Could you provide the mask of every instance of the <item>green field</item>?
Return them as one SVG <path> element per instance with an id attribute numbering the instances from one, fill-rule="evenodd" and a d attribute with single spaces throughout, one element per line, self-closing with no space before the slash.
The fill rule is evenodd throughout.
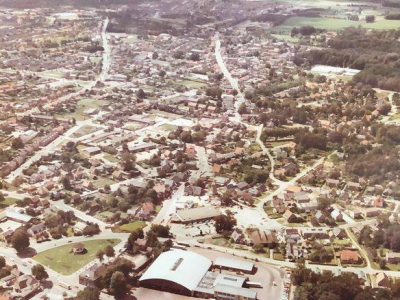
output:
<path id="1" fill-rule="evenodd" d="M 0 203 L 0 208 L 4 208 L 16 203 L 16 202 L 20 200 L 14 198 L 8 197 L 6 197 L 4 201 Z"/>
<path id="2" fill-rule="evenodd" d="M 136 230 L 136 229 L 143 228 L 147 225 L 146 224 L 144 221 L 136 221 L 131 223 L 130 223 L 120 226 L 120 230 L 123 231 L 128 232 L 132 232 Z"/>
<path id="3" fill-rule="evenodd" d="M 78 101 L 76 110 L 73 112 L 64 113 L 56 115 L 56 117 L 73 118 L 74 118 L 79 121 L 85 120 L 89 118 L 89 116 L 84 112 L 89 109 L 94 108 L 96 109 L 101 107 L 101 106 L 109 103 L 108 101 L 95 99 L 85 98 L 84 98 Z"/>
<path id="4" fill-rule="evenodd" d="M 187 81 L 176 82 L 178 83 L 176 84 L 187 86 L 185 87 L 192 88 L 200 88 L 206 85 L 206 84 L 200 82 L 187 80 Z"/>
<path id="5" fill-rule="evenodd" d="M 353 21 L 345 19 L 339 19 L 327 17 L 318 17 L 314 18 L 308 17 L 292 17 L 289 18 L 279 26 L 272 28 L 272 32 L 273 31 L 280 35 L 285 34 L 289 34 L 293 27 L 312 26 L 316 28 L 324 29 L 329 30 L 337 30 L 348 27 L 356 27 L 361 26 L 365 28 L 378 29 L 396 29 L 400 27 L 400 22 L 397 20 L 392 20 L 378 19 L 373 23 L 367 23 L 364 21 Z"/>
<path id="6" fill-rule="evenodd" d="M 122 240 L 118 239 L 107 240 L 94 240 L 83 242 L 87 251 L 85 254 L 76 254 L 70 253 L 74 243 L 69 244 L 62 246 L 54 248 L 41 252 L 32 258 L 33 259 L 59 273 L 63 275 L 70 275 L 86 265 L 96 258 L 96 254 L 98 250 L 104 248 L 108 245 L 116 245 Z"/>

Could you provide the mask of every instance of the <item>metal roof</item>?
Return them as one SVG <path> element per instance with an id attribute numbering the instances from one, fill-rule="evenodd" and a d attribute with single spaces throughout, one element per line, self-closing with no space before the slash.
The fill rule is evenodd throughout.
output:
<path id="1" fill-rule="evenodd" d="M 232 269 L 242 270 L 247 272 L 251 272 L 253 270 L 254 264 L 253 262 L 246 261 L 244 260 L 234 259 L 226 257 L 217 257 L 214 263 L 215 266 L 219 266 Z"/>
<path id="2" fill-rule="evenodd" d="M 174 282 L 182 286 L 191 291 L 194 290 L 212 265 L 212 262 L 208 259 L 200 255 L 193 252 L 175 249 L 161 254 L 142 276 L 139 281 L 141 282 L 147 280 L 165 280 Z"/>

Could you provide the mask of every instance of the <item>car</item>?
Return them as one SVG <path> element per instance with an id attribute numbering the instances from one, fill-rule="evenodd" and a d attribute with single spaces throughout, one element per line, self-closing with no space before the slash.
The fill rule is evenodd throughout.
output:
<path id="1" fill-rule="evenodd" d="M 71 239 L 70 241 L 69 239 L 68 243 L 72 243 Z"/>

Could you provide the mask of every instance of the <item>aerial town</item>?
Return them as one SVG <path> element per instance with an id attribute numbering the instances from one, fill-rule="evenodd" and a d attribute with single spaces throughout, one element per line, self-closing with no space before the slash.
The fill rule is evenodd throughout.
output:
<path id="1" fill-rule="evenodd" d="M 226 299 L 236 300 L 395 300 L 400 298 L 400 1 L 245 0 L 157 0 L 54 1 L 0 0 L 0 299 L 69 300 L 125 299 L 152 300 Z"/>

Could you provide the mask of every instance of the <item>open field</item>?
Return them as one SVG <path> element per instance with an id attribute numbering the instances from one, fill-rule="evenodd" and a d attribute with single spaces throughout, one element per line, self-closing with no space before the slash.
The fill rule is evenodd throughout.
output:
<path id="1" fill-rule="evenodd" d="M 74 112 L 59 114 L 55 116 L 58 117 L 56 116 L 67 118 L 74 118 L 79 121 L 88 119 L 90 117 L 84 112 L 87 110 L 93 108 L 97 109 L 98 108 L 108 103 L 107 101 L 95 99 L 88 98 L 84 98 L 80 100 L 79 100 L 77 104 L 76 110 Z"/>
<path id="2" fill-rule="evenodd" d="M 188 81 L 184 81 L 178 82 L 175 84 L 182 85 L 183 85 L 189 88 L 200 88 L 206 85 L 206 84 L 200 82 L 187 80 Z"/>
<path id="3" fill-rule="evenodd" d="M 14 198 L 8 197 L 6 197 L 4 201 L 0 203 L 0 208 L 4 208 L 16 203 L 16 202 L 20 200 Z"/>
<path id="4" fill-rule="evenodd" d="M 36 261 L 46 266 L 63 275 L 70 275 L 72 274 L 96 258 L 96 254 L 98 250 L 104 248 L 108 245 L 112 245 L 114 246 L 122 240 L 116 239 L 111 240 L 94 240 L 88 241 L 83 243 L 87 252 L 84 254 L 74 254 L 70 252 L 74 244 L 69 244 L 51 249 L 40 253 L 33 257 Z"/>
<path id="5" fill-rule="evenodd" d="M 280 25 L 271 29 L 274 33 L 275 32 L 280 35 L 289 34 L 290 36 L 290 32 L 293 27 L 312 26 L 316 28 L 324 29 L 329 30 L 339 30 L 348 27 L 356 27 L 360 26 L 365 28 L 378 29 L 384 30 L 385 29 L 396 29 L 400 27 L 399 20 L 393 20 L 377 19 L 377 21 L 373 23 L 367 23 L 364 21 L 353 21 L 345 19 L 341 19 L 329 17 L 291 17 L 284 22 Z"/>
<path id="6" fill-rule="evenodd" d="M 130 223 L 120 226 L 120 230 L 126 232 L 132 232 L 136 230 L 136 229 L 143 228 L 147 225 L 146 224 L 144 221 L 137 221 Z"/>

